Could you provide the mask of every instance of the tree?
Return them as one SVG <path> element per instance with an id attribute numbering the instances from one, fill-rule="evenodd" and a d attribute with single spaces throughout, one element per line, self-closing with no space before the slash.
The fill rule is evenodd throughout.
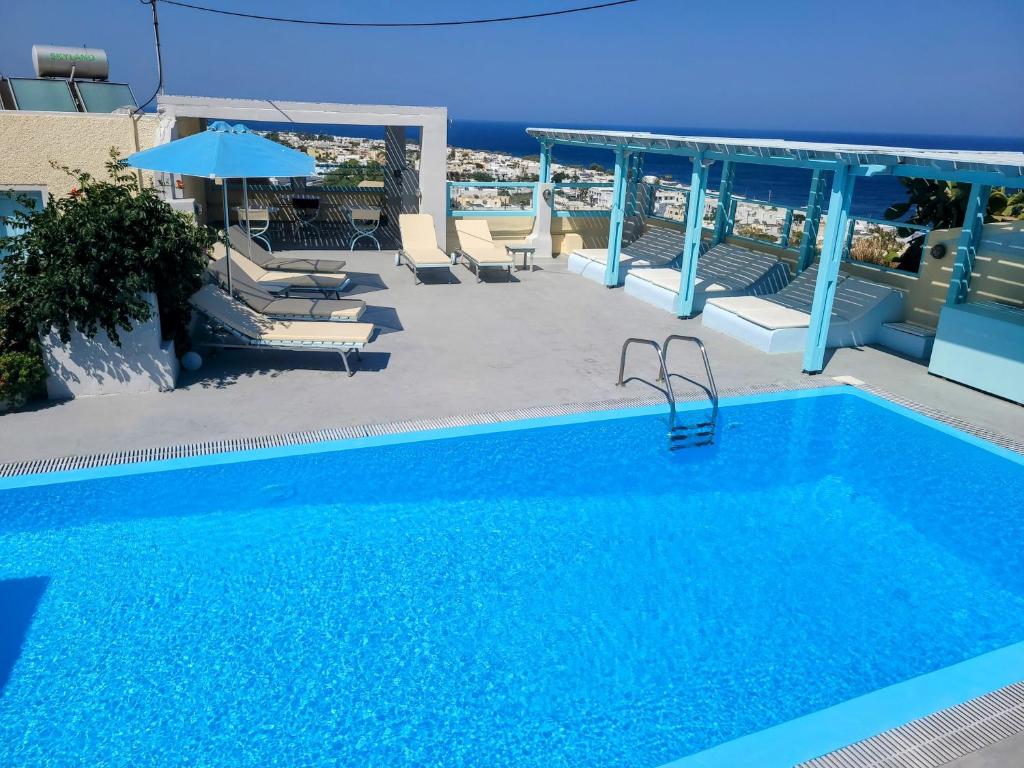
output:
<path id="1" fill-rule="evenodd" d="M 470 173 L 470 178 L 472 181 L 483 182 L 490 182 L 495 180 L 492 174 L 482 170 L 477 170 Z"/>
<path id="2" fill-rule="evenodd" d="M 552 181 L 555 183 L 561 183 L 565 181 L 568 177 L 566 173 L 561 171 L 552 173 Z"/>
<path id="3" fill-rule="evenodd" d="M 900 181 L 907 191 L 907 201 L 892 204 L 885 212 L 884 216 L 887 220 L 900 221 L 909 213 L 908 223 L 927 225 L 939 229 L 960 227 L 963 223 L 967 207 L 971 185 L 957 182 L 914 178 L 901 178 Z M 984 222 L 993 221 L 1007 206 L 1008 200 L 1004 190 L 997 188 L 991 192 Z M 900 235 L 906 237 L 911 230 L 901 230 Z"/>
<path id="4" fill-rule="evenodd" d="M 179 354 L 189 348 L 190 297 L 202 286 L 210 250 L 217 237 L 211 229 L 198 225 L 191 216 L 174 210 L 151 188 L 141 188 L 134 172 L 127 168 L 112 149 L 108 170 L 111 181 L 98 181 L 82 171 L 61 168 L 77 178 L 78 185 L 66 198 L 49 197 L 48 204 L 39 211 L 15 213 L 12 219 L 19 233 L 0 240 L 0 249 L 7 251 L 0 287 L 0 337 L 10 350 L 30 351 L 37 348 L 39 329 L 55 328 L 62 341 L 68 343 L 72 329 L 92 338 L 102 329 L 114 344 L 120 344 L 119 330 L 130 330 L 134 323 L 150 320 L 151 307 L 141 294 L 156 294 L 163 338 L 175 340 Z"/>
<path id="5" fill-rule="evenodd" d="M 364 166 L 354 159 L 345 161 L 329 171 L 324 176 L 324 185 L 336 187 L 356 187 L 361 181 L 368 180 L 384 181 L 384 169 L 379 163 L 371 162 Z"/>
<path id="6" fill-rule="evenodd" d="M 589 170 L 596 172 L 605 172 L 605 168 L 600 164 L 594 163 L 589 166 Z"/>
<path id="7" fill-rule="evenodd" d="M 1008 198 L 1007 206 L 1003 214 L 1016 219 L 1024 219 L 1024 190 L 1020 190 Z"/>

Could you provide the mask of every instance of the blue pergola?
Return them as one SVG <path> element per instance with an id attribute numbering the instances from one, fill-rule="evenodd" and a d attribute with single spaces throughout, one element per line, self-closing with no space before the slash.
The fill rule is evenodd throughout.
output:
<path id="1" fill-rule="evenodd" d="M 833 175 L 803 368 L 806 373 L 818 373 L 823 369 L 826 342 L 856 178 L 864 176 L 892 176 L 954 181 L 972 185 L 946 302 L 952 304 L 966 301 L 982 225 L 992 187 L 1024 188 L 1024 153 L 917 149 L 800 142 L 777 140 L 679 136 L 632 132 L 528 128 L 528 133 L 540 141 L 540 183 L 550 183 L 552 149 L 555 144 L 608 149 L 614 153 L 615 164 L 605 282 L 610 288 L 617 285 L 623 225 L 627 212 L 628 187 L 637 183 L 643 158 L 648 152 L 689 157 L 693 165 L 685 224 L 685 238 L 676 311 L 678 317 L 691 317 L 709 168 L 717 161 L 723 164 L 712 241 L 721 242 L 727 234 L 735 167 L 739 162 L 807 169 L 813 171 L 806 218 L 796 269 L 802 271 L 814 262 L 819 224 L 824 204 L 826 171 Z"/>

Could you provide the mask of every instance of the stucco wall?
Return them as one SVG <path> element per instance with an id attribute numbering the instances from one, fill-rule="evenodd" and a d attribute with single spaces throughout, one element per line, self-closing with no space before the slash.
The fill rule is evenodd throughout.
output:
<path id="1" fill-rule="evenodd" d="M 48 192 L 58 196 L 66 194 L 76 185 L 74 179 L 58 169 L 52 168 L 49 161 L 86 171 L 103 180 L 107 176 L 105 167 L 111 147 L 116 147 L 123 156 L 154 146 L 159 118 L 151 115 L 130 116 L 125 114 L 95 114 L 0 111 L 0 190 L 6 185 L 25 185 L 45 187 Z M 144 174 L 144 183 L 151 183 L 151 174 Z"/>

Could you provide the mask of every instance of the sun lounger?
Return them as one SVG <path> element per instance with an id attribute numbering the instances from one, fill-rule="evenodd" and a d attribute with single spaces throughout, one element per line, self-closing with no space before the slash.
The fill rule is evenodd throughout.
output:
<path id="1" fill-rule="evenodd" d="M 628 271 L 635 267 L 663 267 L 671 263 L 679 257 L 683 250 L 685 242 L 685 232 L 661 226 L 649 226 L 643 234 L 635 241 L 621 248 L 619 263 L 618 285 L 622 283 Z M 579 274 L 603 285 L 608 253 L 607 248 L 585 249 L 576 249 L 570 254 L 567 266 L 569 271 Z"/>
<path id="2" fill-rule="evenodd" d="M 274 319 L 289 320 L 322 320 L 336 322 L 354 322 L 359 320 L 365 310 L 365 301 L 354 299 L 320 298 L 299 296 L 281 297 L 276 296 L 261 286 L 242 269 L 232 269 L 232 287 L 234 296 L 258 312 Z M 226 285 L 225 258 L 222 256 L 210 264 L 210 273 L 224 288 Z"/>
<path id="3" fill-rule="evenodd" d="M 708 297 L 772 294 L 784 288 L 788 282 L 788 268 L 774 256 L 763 252 L 726 243 L 707 248 L 698 261 L 693 308 L 694 313 L 702 311 Z M 670 266 L 635 267 L 626 274 L 624 289 L 626 293 L 667 311 L 674 312 L 680 284 L 679 264 L 675 263 Z M 702 250 L 707 247 L 708 243 L 702 243 Z"/>
<path id="4" fill-rule="evenodd" d="M 765 352 L 774 353 L 799 352 L 806 346 L 817 273 L 816 264 L 802 273 L 778 293 L 766 296 L 740 296 L 708 299 L 702 317 L 702 324 L 712 329 L 728 334 Z M 903 310 L 903 293 L 891 287 L 840 274 L 836 289 L 826 346 L 830 347 L 861 346 L 875 341 L 884 323 L 900 320 Z"/>
<path id="5" fill-rule="evenodd" d="M 494 243 L 486 219 L 457 219 L 454 224 L 459 240 L 459 247 L 455 253 L 467 263 L 472 265 L 476 273 L 477 281 L 481 281 L 481 269 L 505 269 L 510 280 L 514 261 L 512 254 L 506 249 L 498 246 Z"/>
<path id="6" fill-rule="evenodd" d="M 241 227 L 234 225 L 229 228 L 229 238 L 232 248 L 266 270 L 279 270 L 295 272 L 314 272 L 330 274 L 340 273 L 347 263 L 343 260 L 335 259 L 296 257 L 282 257 L 274 256 L 252 238 L 248 237 Z"/>
<path id="7" fill-rule="evenodd" d="M 333 322 L 272 320 L 234 299 L 215 285 L 208 284 L 192 296 L 189 302 L 207 318 L 220 336 L 207 343 L 211 346 L 226 348 L 284 349 L 307 351 L 325 351 L 338 353 L 349 376 L 354 375 L 347 358 L 350 353 L 355 352 L 358 360 L 359 351 L 369 343 L 374 331 L 374 325 L 365 323 L 338 324 Z"/>
<path id="8" fill-rule="evenodd" d="M 417 285 L 420 281 L 419 270 L 440 269 L 448 269 L 450 283 L 452 260 L 437 244 L 433 218 L 430 214 L 399 214 L 399 224 L 402 246 L 395 258 L 395 265 L 400 266 L 403 262 L 413 271 Z"/>
<path id="9" fill-rule="evenodd" d="M 253 282 L 271 293 L 283 296 L 313 292 L 337 297 L 347 286 L 350 281 L 345 273 L 335 273 L 331 274 L 264 269 L 233 249 L 231 253 L 231 268 L 233 281 L 236 274 L 243 273 Z M 225 249 L 223 243 L 216 243 L 213 248 L 213 263 L 226 270 Z"/>

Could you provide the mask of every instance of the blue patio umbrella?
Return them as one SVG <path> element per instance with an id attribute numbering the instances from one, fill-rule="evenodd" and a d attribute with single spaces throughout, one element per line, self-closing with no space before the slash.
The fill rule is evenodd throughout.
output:
<path id="1" fill-rule="evenodd" d="M 245 198 L 243 204 L 248 215 L 247 177 L 306 177 L 314 174 L 314 161 L 312 157 L 252 133 L 243 125 L 232 126 L 222 121 L 212 123 L 205 131 L 130 155 L 124 162 L 131 167 L 148 170 L 222 180 L 224 215 L 224 234 L 227 259 L 228 290 L 232 290 L 231 275 L 230 244 L 227 231 L 229 221 L 228 202 L 228 179 L 242 179 Z"/>

